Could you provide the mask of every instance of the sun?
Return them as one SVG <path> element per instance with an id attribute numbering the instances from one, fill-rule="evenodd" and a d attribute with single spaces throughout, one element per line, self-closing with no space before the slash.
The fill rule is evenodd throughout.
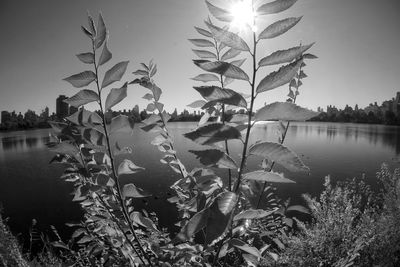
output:
<path id="1" fill-rule="evenodd" d="M 254 23 L 255 13 L 253 10 L 252 5 L 252 0 L 239 0 L 234 4 L 233 4 L 230 10 L 230 14 L 231 13 L 233 17 L 233 21 L 231 22 L 231 26 L 240 30 L 240 31 L 245 29 L 248 25 L 253 31 L 257 31 L 256 30 Z"/>

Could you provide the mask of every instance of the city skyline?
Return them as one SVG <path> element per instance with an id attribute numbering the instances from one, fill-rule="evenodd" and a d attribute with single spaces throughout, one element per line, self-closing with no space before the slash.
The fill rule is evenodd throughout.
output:
<path id="1" fill-rule="evenodd" d="M 203 1 L 157 0 L 120 2 L 94 1 L 57 1 L 43 0 L 32 2 L 4 0 L 0 4 L 0 21 L 5 28 L 0 53 L 3 62 L 0 67 L 0 110 L 22 110 L 28 107 L 38 113 L 47 106 L 55 111 L 54 99 L 59 95 L 71 96 L 78 91 L 61 79 L 86 69 L 74 55 L 89 50 L 89 43 L 79 27 L 87 24 L 86 9 L 97 19 L 98 11 L 102 12 L 110 32 L 109 47 L 113 54 L 113 60 L 107 67 L 123 60 L 130 60 L 124 79 L 129 81 L 135 78 L 131 73 L 138 68 L 140 62 L 147 62 L 152 59 L 158 64 L 158 73 L 155 78 L 157 83 L 164 91 L 161 100 L 165 103 L 166 111 L 190 109 L 185 106 L 201 97 L 192 87 L 202 84 L 189 79 L 202 72 L 191 61 L 196 56 L 190 51 L 193 47 L 187 39 L 198 37 L 193 26 L 204 26 L 203 22 L 207 15 L 207 8 Z M 400 8 L 400 3 L 394 0 L 374 1 L 353 0 L 349 1 L 299 0 L 292 9 L 278 16 L 272 16 L 266 24 L 288 16 L 303 16 L 302 21 L 285 36 L 269 42 L 262 48 L 269 52 L 294 46 L 300 43 L 316 43 L 310 50 L 318 59 L 309 62 L 305 70 L 309 77 L 305 80 L 298 103 L 303 106 L 314 109 L 331 105 L 343 108 L 346 104 L 364 106 L 376 101 L 380 103 L 392 97 L 399 89 L 397 78 L 400 74 L 400 54 L 396 52 L 400 44 L 400 37 L 397 29 L 400 24 L 397 12 Z M 127 102 L 116 106 L 117 110 L 146 105 L 145 100 L 141 99 L 144 90 L 136 86 L 129 86 Z M 288 88 L 284 87 L 267 93 L 256 102 L 256 107 L 262 106 L 264 102 L 285 101 Z M 238 82 L 234 89 L 245 87 L 243 83 Z M 218 4 L 223 2 L 216 0 L 211 2 Z"/>

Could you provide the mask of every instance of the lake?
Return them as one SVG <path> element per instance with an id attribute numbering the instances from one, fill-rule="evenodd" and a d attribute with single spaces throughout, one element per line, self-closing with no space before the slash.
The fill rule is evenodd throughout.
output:
<path id="1" fill-rule="evenodd" d="M 311 170 L 310 174 L 284 172 L 285 176 L 296 181 L 296 184 L 277 187 L 279 196 L 285 199 L 290 197 L 293 204 L 301 200 L 301 194 L 306 193 L 316 196 L 321 192 L 325 176 L 330 174 L 333 180 L 341 180 L 365 174 L 367 180 L 374 185 L 375 175 L 384 161 L 392 167 L 399 167 L 400 141 L 400 128 L 395 126 L 331 123 L 306 122 L 291 124 L 284 144 L 297 153 Z M 55 226 L 63 236 L 68 236 L 71 230 L 64 226 L 65 222 L 78 221 L 82 215 L 78 204 L 72 202 L 72 185 L 59 179 L 64 166 L 48 164 L 54 154 L 47 150 L 46 144 L 49 140 L 49 128 L 40 130 L 9 132 L 0 133 L 0 200 L 2 204 L 4 217 L 9 217 L 9 224 L 14 232 L 26 237 L 33 218 L 44 228 L 51 224 Z M 158 213 L 162 227 L 172 225 L 176 216 L 175 206 L 165 201 L 173 191 L 168 188 L 178 177 L 169 167 L 160 163 L 162 153 L 150 143 L 154 135 L 148 135 L 136 127 L 132 135 L 122 135 L 117 137 L 121 145 L 130 145 L 134 148 L 131 159 L 136 164 L 146 169 L 142 172 L 123 178 L 123 184 L 131 181 L 155 195 L 147 200 L 138 200 L 134 206 L 139 209 L 145 207 Z M 199 165 L 198 160 L 187 150 L 201 148 L 181 135 L 196 127 L 195 123 L 188 122 L 168 123 L 168 128 L 173 135 L 178 155 L 188 170 Z M 258 124 L 253 130 L 251 142 L 261 140 L 277 141 L 278 136 L 276 123 Z M 236 141 L 230 141 L 229 145 L 233 158 L 237 159 L 242 145 Z M 248 167 L 252 170 L 262 163 L 260 158 L 250 158 Z M 277 171 L 284 171 L 278 166 Z"/>

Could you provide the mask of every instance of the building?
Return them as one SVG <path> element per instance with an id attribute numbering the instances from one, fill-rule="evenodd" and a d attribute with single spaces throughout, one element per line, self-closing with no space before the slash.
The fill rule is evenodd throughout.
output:
<path id="1" fill-rule="evenodd" d="M 59 120 L 60 120 L 66 117 L 69 113 L 69 109 L 68 104 L 63 101 L 67 99 L 69 99 L 64 95 L 59 95 L 59 96 L 56 100 L 56 115 Z"/>

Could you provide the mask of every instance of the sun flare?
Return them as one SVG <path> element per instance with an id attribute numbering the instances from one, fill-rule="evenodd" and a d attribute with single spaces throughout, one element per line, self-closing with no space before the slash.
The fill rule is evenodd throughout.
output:
<path id="1" fill-rule="evenodd" d="M 255 14 L 252 7 L 252 0 L 240 0 L 233 4 L 230 10 L 230 12 L 233 16 L 233 20 L 231 24 L 232 27 L 237 28 L 240 30 L 244 30 L 248 25 L 253 31 L 257 31 L 254 25 L 254 20 Z"/>

